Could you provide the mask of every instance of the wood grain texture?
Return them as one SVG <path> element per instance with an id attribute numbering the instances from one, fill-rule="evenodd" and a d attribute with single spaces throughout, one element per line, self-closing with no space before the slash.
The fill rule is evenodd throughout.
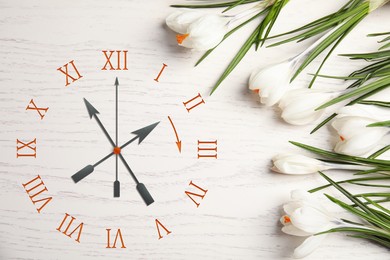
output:
<path id="1" fill-rule="evenodd" d="M 0 54 L 2 58 L 0 65 L 1 156 L 0 180 L 2 200 L 0 206 L 0 259 L 290 259 L 293 250 L 303 240 L 281 233 L 279 222 L 282 204 L 288 200 L 290 190 L 298 188 L 307 189 L 325 183 L 319 176 L 283 176 L 269 172 L 270 158 L 276 153 L 288 150 L 298 151 L 288 144 L 288 140 L 302 141 L 327 148 L 332 137 L 326 127 L 311 137 L 308 133 L 313 126 L 293 127 L 281 122 L 277 108 L 264 108 L 246 88 L 249 73 L 257 66 L 263 66 L 291 57 L 311 43 L 291 44 L 250 53 L 213 96 L 207 96 L 213 84 L 255 24 L 239 32 L 221 45 L 203 64 L 194 69 L 193 64 L 202 54 L 177 47 L 173 34 L 164 25 L 165 17 L 174 10 L 168 6 L 175 1 L 105 1 L 101 0 L 75 1 L 52 1 L 0 0 Z M 113 137 L 115 129 L 114 77 L 120 79 L 119 110 L 119 142 L 123 143 L 132 137 L 131 132 L 156 121 L 162 122 L 140 146 L 133 144 L 122 151 L 134 171 L 150 190 L 157 202 L 146 208 L 124 168 L 120 164 L 121 198 L 112 199 L 112 182 L 114 178 L 114 159 L 107 160 L 86 180 L 75 185 L 70 178 L 77 170 L 111 152 L 110 146 L 95 122 L 89 119 L 82 98 L 87 98 L 100 112 L 100 117 Z M 351 239 L 341 235 L 330 235 L 318 250 L 306 259 L 389 259 L 388 250 L 364 241 Z M 390 6 L 386 6 L 365 19 L 337 49 L 338 53 L 376 50 L 376 39 L 366 38 L 367 33 L 386 31 L 390 28 Z M 275 27 L 275 34 L 295 27 L 338 8 L 339 1 L 316 1 L 302 0 L 289 2 Z M 39 215 L 21 185 L 38 174 L 42 177 L 53 200 Z M 101 50 L 121 50 L 128 49 L 129 71 L 102 71 L 105 60 Z M 85 223 L 80 245 L 56 230 L 66 212 Z M 341 75 L 363 65 L 358 62 L 345 63 L 345 58 L 334 55 L 323 69 L 325 73 Z M 197 160 L 197 139 L 204 140 L 218 140 L 218 160 Z M 27 141 L 37 137 L 37 158 L 15 158 L 16 138 Z M 65 88 L 64 76 L 55 69 L 74 59 L 83 78 Z M 106 249 L 106 228 L 121 228 L 127 249 Z M 198 209 L 184 193 L 191 181 L 209 191 Z M 182 103 L 200 93 L 207 103 L 188 113 Z M 24 110 L 32 97 L 38 106 L 50 107 L 42 121 L 36 112 Z M 159 241 L 154 221 L 156 217 L 173 232 Z M 182 154 L 178 154 L 168 114 L 174 121 L 183 144 Z M 341 87 L 341 82 L 320 79 L 315 87 L 324 88 Z M 303 73 L 295 82 L 297 86 L 307 84 L 309 77 Z M 168 64 L 158 83 L 153 80 L 161 69 L 162 63 Z"/>

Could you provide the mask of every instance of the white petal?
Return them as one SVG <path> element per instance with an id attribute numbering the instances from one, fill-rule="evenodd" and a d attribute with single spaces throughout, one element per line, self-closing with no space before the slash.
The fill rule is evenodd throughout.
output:
<path id="1" fill-rule="evenodd" d="M 309 233 L 308 233 L 302 230 L 301 230 L 294 226 L 290 224 L 291 225 L 287 225 L 283 226 L 281 230 L 285 233 L 290 235 L 299 236 L 309 236 L 313 234 Z"/>
<path id="2" fill-rule="evenodd" d="M 317 248 L 321 245 L 322 241 L 326 238 L 327 234 L 321 234 L 323 235 L 312 236 L 308 237 L 303 243 L 294 250 L 294 255 L 293 253 L 294 258 L 301 258 L 305 257 L 311 253 Z"/>
<path id="3" fill-rule="evenodd" d="M 223 38 L 227 31 L 226 20 L 225 18 L 217 15 L 205 15 L 199 18 L 189 25 L 188 30 L 187 28 L 188 37 L 183 40 L 181 46 L 194 49 L 201 50 L 207 50 L 213 48 L 221 42 Z"/>
<path id="4" fill-rule="evenodd" d="M 349 155 L 354 156 L 360 156 L 364 155 L 369 152 L 376 147 L 383 137 L 387 133 L 385 128 L 377 128 L 367 128 L 366 127 L 367 131 L 361 132 L 357 135 L 354 135 L 353 137 L 343 141 L 339 141 L 336 145 L 334 149 L 335 152 Z"/>
<path id="5" fill-rule="evenodd" d="M 259 90 L 260 101 L 267 106 L 271 106 L 277 103 L 288 89 L 289 87 L 289 81 L 291 74 L 291 63 L 287 61 L 280 63 L 268 66 L 268 67 L 258 69 L 253 72 L 250 77 L 249 82 L 249 89 L 254 90 Z"/>
<path id="6" fill-rule="evenodd" d="M 294 201 L 283 205 L 283 208 L 285 212 L 287 215 L 291 215 L 294 211 L 302 206 L 302 205 L 303 204 L 298 201 Z"/>
<path id="7" fill-rule="evenodd" d="M 324 109 L 316 111 L 315 109 L 330 98 L 335 93 L 330 93 L 321 91 L 306 89 L 298 89 L 296 90 L 292 90 L 286 93 L 286 94 L 282 99 L 279 106 L 283 111 L 281 117 L 288 123 L 296 125 L 305 125 L 315 121 L 324 113 Z"/>
<path id="8" fill-rule="evenodd" d="M 166 19 L 166 23 L 169 28 L 178 33 L 183 34 L 187 33 L 187 28 L 188 30 L 189 25 L 197 19 L 204 15 L 204 13 L 196 11 L 187 11 L 179 10 L 169 15 Z"/>
<path id="9" fill-rule="evenodd" d="M 291 223 L 299 229 L 312 234 L 319 232 L 324 231 L 326 227 L 328 227 L 331 223 L 332 218 L 325 213 L 318 209 L 310 206 L 304 206 L 297 209 L 290 215 Z"/>

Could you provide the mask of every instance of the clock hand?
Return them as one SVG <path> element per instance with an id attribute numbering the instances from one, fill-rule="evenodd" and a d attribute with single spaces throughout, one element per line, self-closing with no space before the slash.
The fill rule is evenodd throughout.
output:
<path id="1" fill-rule="evenodd" d="M 73 175 L 72 178 L 74 181 L 76 183 L 83 179 L 93 172 L 95 167 L 97 166 L 109 158 L 113 155 L 114 155 L 114 152 L 112 152 L 107 155 L 94 164 L 92 165 L 88 165 Z M 136 136 L 121 146 L 120 145 L 120 149 L 122 149 L 136 140 L 139 139 L 139 145 L 150 133 L 159 123 L 160 122 L 156 122 L 156 123 L 150 125 L 132 132 L 132 134 L 135 134 Z"/>
<path id="2" fill-rule="evenodd" d="M 93 165 L 88 165 L 76 173 L 71 177 L 75 183 L 79 182 L 93 172 L 95 167 L 97 166 L 112 156 L 115 152 L 111 152 Z M 131 133 L 136 135 L 136 136 L 118 148 L 122 149 L 124 148 L 133 142 L 138 139 L 138 144 L 140 144 L 154 129 L 160 122 L 155 123 L 137 130 Z M 119 153 L 120 158 L 131 175 L 137 184 L 137 189 L 141 196 L 144 200 L 147 205 L 150 205 L 154 201 L 153 199 L 147 190 L 144 184 L 138 182 L 135 176 L 121 154 Z M 108 138 L 112 140 L 108 134 L 107 132 Z"/>
<path id="3" fill-rule="evenodd" d="M 118 86 L 119 84 L 117 76 L 114 84 L 116 88 L 115 101 L 116 106 L 115 110 L 116 114 L 116 138 L 115 147 L 118 147 Z M 116 171 L 115 173 L 114 190 L 114 197 L 120 197 L 120 183 L 118 179 L 118 154 L 116 154 L 115 159 L 116 160 L 115 165 L 116 163 L 115 170 Z"/>
<path id="4" fill-rule="evenodd" d="M 109 141 L 114 148 L 115 146 L 115 144 L 109 135 L 107 131 L 101 122 L 97 114 L 99 114 L 99 113 L 84 97 L 84 101 L 88 111 L 91 120 L 93 116 L 96 120 L 99 126 L 102 130 Z"/>
<path id="5" fill-rule="evenodd" d="M 154 200 L 147 189 L 144 184 L 139 182 L 135 175 L 127 163 L 122 154 L 119 154 L 119 157 L 128 171 L 133 178 L 137 185 L 136 184 L 136 188 L 147 206 L 153 203 L 154 201 Z"/>

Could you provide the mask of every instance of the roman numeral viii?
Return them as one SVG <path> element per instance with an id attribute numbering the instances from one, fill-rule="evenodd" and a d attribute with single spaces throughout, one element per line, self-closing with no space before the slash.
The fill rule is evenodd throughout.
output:
<path id="1" fill-rule="evenodd" d="M 41 206 L 36 208 L 38 212 L 39 214 L 43 208 L 52 200 L 52 197 L 48 197 L 37 199 L 39 198 L 35 198 L 40 195 L 46 191 L 48 191 L 43 181 L 39 175 L 38 174 L 35 178 L 23 184 L 22 185 L 26 191 L 34 205 L 38 203 L 39 204 L 41 204 Z"/>

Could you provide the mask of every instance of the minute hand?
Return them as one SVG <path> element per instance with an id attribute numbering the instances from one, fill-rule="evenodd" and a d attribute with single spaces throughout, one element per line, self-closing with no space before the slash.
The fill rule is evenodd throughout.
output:
<path id="1" fill-rule="evenodd" d="M 114 152 L 112 152 L 107 155 L 94 164 L 92 165 L 88 165 L 82 169 L 72 176 L 73 181 L 76 183 L 80 181 L 86 177 L 94 171 L 94 168 L 109 158 L 113 155 L 114 155 Z M 120 147 L 122 149 L 131 143 L 138 139 L 139 139 L 139 145 L 159 123 L 160 122 L 155 123 L 140 129 L 133 132 L 131 133 L 136 134 L 136 136 L 124 144 Z"/>

